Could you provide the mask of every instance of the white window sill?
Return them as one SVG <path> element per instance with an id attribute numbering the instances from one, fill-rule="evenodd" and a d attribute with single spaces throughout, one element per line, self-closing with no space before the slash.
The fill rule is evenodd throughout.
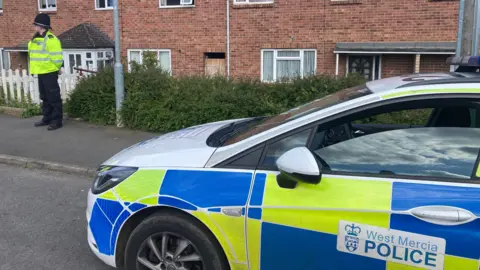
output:
<path id="1" fill-rule="evenodd" d="M 196 6 L 194 5 L 177 5 L 173 6 L 161 6 L 158 8 L 162 9 L 177 8 L 193 8 Z"/>
<path id="2" fill-rule="evenodd" d="M 56 8 L 53 8 L 49 9 L 39 9 L 39 12 L 55 12 L 58 10 Z"/>
<path id="3" fill-rule="evenodd" d="M 115 8 L 111 7 L 106 7 L 108 8 L 95 8 L 95 10 L 102 11 L 108 10 L 112 10 Z"/>
<path id="4" fill-rule="evenodd" d="M 258 2 L 236 2 L 234 1 L 233 5 L 265 5 L 274 4 L 274 1 Z"/>

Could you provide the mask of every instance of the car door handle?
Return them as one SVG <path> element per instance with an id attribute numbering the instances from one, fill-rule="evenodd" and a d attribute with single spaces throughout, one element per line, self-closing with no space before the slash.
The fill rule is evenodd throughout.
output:
<path id="1" fill-rule="evenodd" d="M 446 206 L 425 206 L 416 208 L 410 210 L 410 213 L 416 217 L 425 221 L 437 224 L 444 225 L 452 225 L 461 224 L 469 221 L 475 219 L 475 215 L 470 212 L 466 210 L 454 207 Z"/>

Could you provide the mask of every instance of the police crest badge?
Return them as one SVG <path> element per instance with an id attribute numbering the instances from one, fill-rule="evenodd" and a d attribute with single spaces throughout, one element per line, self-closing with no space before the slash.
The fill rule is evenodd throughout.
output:
<path id="1" fill-rule="evenodd" d="M 346 231 L 345 240 L 345 246 L 348 251 L 353 252 L 358 249 L 359 244 L 359 240 L 358 235 L 360 234 L 361 230 L 360 226 L 355 226 L 355 224 L 350 224 L 345 226 L 345 233 Z"/>

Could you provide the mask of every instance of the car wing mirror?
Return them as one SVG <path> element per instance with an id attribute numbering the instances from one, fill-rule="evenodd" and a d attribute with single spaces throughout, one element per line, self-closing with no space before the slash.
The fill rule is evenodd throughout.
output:
<path id="1" fill-rule="evenodd" d="M 305 147 L 297 147 L 286 152 L 277 159 L 276 164 L 280 172 L 277 176 L 277 182 L 280 187 L 292 189 L 296 187 L 297 183 L 300 182 L 311 184 L 318 184 L 321 180 L 321 172 L 322 166 L 309 149 Z"/>

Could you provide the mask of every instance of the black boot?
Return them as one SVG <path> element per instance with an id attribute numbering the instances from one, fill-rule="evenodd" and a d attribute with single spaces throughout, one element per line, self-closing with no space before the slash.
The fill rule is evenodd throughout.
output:
<path id="1" fill-rule="evenodd" d="M 51 123 L 42 120 L 42 121 L 37 122 L 33 125 L 36 127 L 40 127 L 49 125 Z"/>
<path id="2" fill-rule="evenodd" d="M 49 131 L 52 131 L 60 128 L 64 126 L 63 125 L 62 123 L 56 123 L 54 124 L 50 124 L 48 128 Z"/>

